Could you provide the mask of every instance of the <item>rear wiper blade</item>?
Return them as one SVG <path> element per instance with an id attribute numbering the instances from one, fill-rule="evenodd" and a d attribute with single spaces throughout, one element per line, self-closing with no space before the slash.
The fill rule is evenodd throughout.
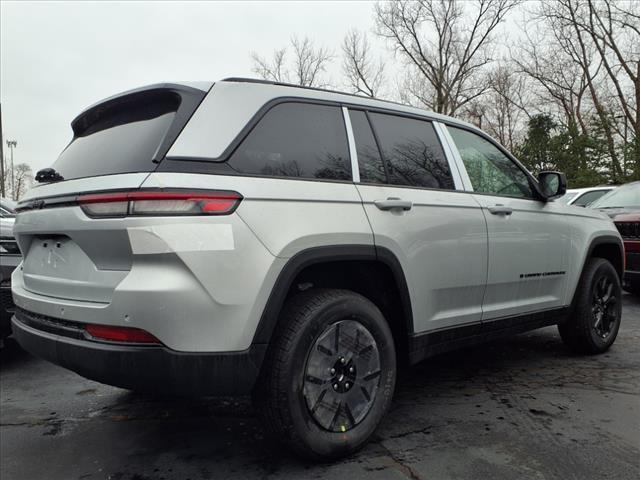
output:
<path id="1" fill-rule="evenodd" d="M 35 180 L 40 183 L 51 182 L 55 182 L 64 180 L 64 177 L 58 173 L 55 169 L 51 168 L 46 168 L 40 170 L 36 173 Z"/>

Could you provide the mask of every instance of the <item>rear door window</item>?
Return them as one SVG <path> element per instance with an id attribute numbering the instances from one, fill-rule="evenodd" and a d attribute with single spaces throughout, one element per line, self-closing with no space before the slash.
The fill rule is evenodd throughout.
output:
<path id="1" fill-rule="evenodd" d="M 334 180 L 348 180 L 352 178 L 345 125 L 341 109 L 335 106 L 289 102 L 277 105 L 270 109 L 251 131 L 247 137 L 231 156 L 228 162 L 233 169 L 241 173 L 270 176 Z"/>
<path id="2" fill-rule="evenodd" d="M 454 183 L 450 169 L 437 135 L 431 122 L 392 115 L 374 113 L 370 113 L 370 118 L 382 150 L 383 158 L 388 169 L 389 184 L 440 189 L 454 189 Z"/>

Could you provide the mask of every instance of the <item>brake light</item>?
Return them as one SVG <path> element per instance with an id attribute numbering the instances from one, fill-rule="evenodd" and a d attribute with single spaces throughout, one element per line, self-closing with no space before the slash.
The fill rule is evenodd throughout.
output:
<path id="1" fill-rule="evenodd" d="M 137 343 L 162 344 L 155 336 L 144 330 L 136 328 L 126 327 L 119 327 L 103 325 L 89 324 L 86 326 L 86 330 L 93 338 L 119 342 Z"/>
<path id="2" fill-rule="evenodd" d="M 241 195 L 236 192 L 219 191 L 213 192 L 181 192 L 151 191 L 135 191 L 133 192 L 121 192 L 98 194 L 90 194 L 78 196 L 76 200 L 86 214 L 93 217 L 149 216 L 202 215 L 227 215 L 234 212 L 242 199 Z"/>

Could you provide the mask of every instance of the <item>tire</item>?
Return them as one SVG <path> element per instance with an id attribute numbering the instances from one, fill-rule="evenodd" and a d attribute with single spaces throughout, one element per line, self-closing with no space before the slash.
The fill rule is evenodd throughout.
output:
<path id="1" fill-rule="evenodd" d="M 363 446 L 371 436 L 390 405 L 396 382 L 396 356 L 392 334 L 380 310 L 366 298 L 351 291 L 330 289 L 313 289 L 297 295 L 286 304 L 268 351 L 254 395 L 254 400 L 268 433 L 299 455 L 312 460 L 327 460 L 346 456 Z"/>
<path id="2" fill-rule="evenodd" d="M 622 292 L 620 280 L 616 271 L 610 262 L 601 258 L 591 258 L 586 265 L 576 291 L 569 318 L 557 326 L 563 342 L 572 350 L 577 353 L 588 354 L 596 354 L 606 352 L 614 342 L 620 326 L 622 306 Z"/>

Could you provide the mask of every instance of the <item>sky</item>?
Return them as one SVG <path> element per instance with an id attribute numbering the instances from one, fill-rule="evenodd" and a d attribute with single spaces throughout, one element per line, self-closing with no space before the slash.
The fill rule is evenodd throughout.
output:
<path id="1" fill-rule="evenodd" d="M 70 121 L 86 107 L 113 94 L 143 85 L 167 81 L 216 80 L 231 76 L 254 76 L 250 54 L 253 50 L 265 57 L 288 43 L 292 35 L 307 36 L 319 45 L 325 45 L 338 55 L 344 34 L 350 29 L 370 30 L 373 23 L 373 4 L 365 1 L 347 2 L 159 2 L 7 2 L 0 2 L 0 99 L 2 111 L 3 140 L 17 140 L 13 162 L 29 164 L 34 171 L 50 166 L 72 137 Z M 335 58 L 330 75 L 337 82 L 340 70 L 340 58 Z M 5 145 L 5 158 L 10 153 Z"/>

